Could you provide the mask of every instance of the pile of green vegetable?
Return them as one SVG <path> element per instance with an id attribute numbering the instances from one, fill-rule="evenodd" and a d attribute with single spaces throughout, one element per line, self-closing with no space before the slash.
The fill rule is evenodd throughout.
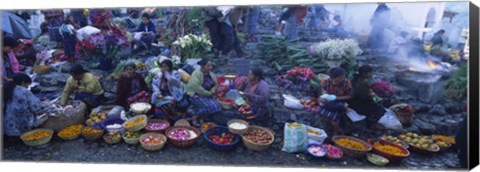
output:
<path id="1" fill-rule="evenodd" d="M 455 71 L 455 72 L 451 77 L 450 79 L 446 81 L 445 88 L 447 97 L 453 100 L 460 100 L 466 97 L 467 95 L 468 82 L 467 75 L 467 69 L 468 63 L 466 63 L 461 66 L 459 70 Z"/>

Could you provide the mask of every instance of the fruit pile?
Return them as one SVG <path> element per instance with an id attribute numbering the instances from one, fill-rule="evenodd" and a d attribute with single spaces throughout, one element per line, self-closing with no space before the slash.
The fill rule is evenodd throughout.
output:
<path id="1" fill-rule="evenodd" d="M 336 139 L 336 143 L 344 147 L 346 147 L 352 149 L 359 150 L 364 151 L 362 150 L 367 150 L 367 147 L 361 143 L 351 139 L 345 138 L 341 138 L 337 140 Z"/>
<path id="2" fill-rule="evenodd" d="M 256 130 L 251 130 L 247 132 L 243 135 L 245 138 L 246 139 L 257 144 L 267 144 L 273 141 L 273 139 L 270 133 L 264 130 L 258 129 L 254 129 Z"/>
<path id="3" fill-rule="evenodd" d="M 380 139 L 386 141 L 397 144 L 397 145 L 402 146 L 403 146 L 403 142 L 399 139 L 396 137 L 383 135 Z"/>
<path id="4" fill-rule="evenodd" d="M 153 131 L 162 130 L 166 128 L 167 126 L 167 124 L 162 122 L 158 122 L 154 123 L 148 123 L 146 129 L 149 130 Z"/>
<path id="5" fill-rule="evenodd" d="M 27 141 L 30 141 L 35 140 L 42 139 L 51 135 L 50 134 L 48 131 L 39 131 L 37 132 L 36 132 L 26 135 L 21 139 L 23 139 Z"/>
<path id="6" fill-rule="evenodd" d="M 82 132 L 86 134 L 98 134 L 102 132 L 104 131 L 100 129 L 94 129 L 90 127 L 85 127 Z"/>
<path id="7" fill-rule="evenodd" d="M 232 134 L 223 133 L 220 135 L 212 135 L 208 138 L 212 141 L 217 144 L 224 145 L 228 145 L 233 144 L 234 139 L 234 135 Z"/>
<path id="8" fill-rule="evenodd" d="M 327 155 L 333 158 L 341 158 L 343 156 L 343 152 L 339 149 L 331 145 L 325 144 L 322 145 L 322 146 L 327 149 Z"/>
<path id="9" fill-rule="evenodd" d="M 136 132 L 134 132 L 126 131 L 123 135 L 123 137 L 131 139 L 138 139 L 140 137 L 140 133 Z"/>
<path id="10" fill-rule="evenodd" d="M 145 120 L 143 116 L 136 119 L 136 120 L 129 122 L 126 124 L 125 125 L 126 128 L 130 128 L 136 125 L 144 120 Z"/>
<path id="11" fill-rule="evenodd" d="M 90 126 L 103 122 L 107 117 L 107 113 L 104 111 L 96 112 L 94 111 L 90 114 L 89 119 L 86 120 L 86 124 L 89 126 Z"/>
<path id="12" fill-rule="evenodd" d="M 443 141 L 451 144 L 455 144 L 455 138 L 449 136 L 439 135 L 435 135 L 431 136 L 434 137 L 432 138 L 438 141 Z"/>
<path id="13" fill-rule="evenodd" d="M 378 142 L 375 142 L 373 146 L 375 148 L 384 152 L 397 156 L 403 156 L 407 155 L 403 153 L 401 149 L 397 148 L 397 147 L 386 144 L 382 144 Z"/>
<path id="14" fill-rule="evenodd" d="M 308 112 L 313 112 L 311 113 L 318 112 L 320 111 L 319 101 L 318 98 L 313 98 L 313 99 L 305 101 L 304 99 L 301 99 L 300 102 Z"/>
<path id="15" fill-rule="evenodd" d="M 81 130 L 83 127 L 84 126 L 80 124 L 78 125 L 73 125 L 66 128 L 60 131 L 58 134 L 59 137 L 70 137 L 75 136 L 80 134 Z"/>
<path id="16" fill-rule="evenodd" d="M 317 135 L 315 136 L 319 136 L 322 134 L 320 133 L 319 132 L 312 129 L 307 129 L 307 133 L 310 134 Z"/>
<path id="17" fill-rule="evenodd" d="M 106 136 L 105 134 L 105 139 L 111 140 L 115 140 L 119 138 L 121 138 L 121 134 L 118 132 L 109 132 Z"/>
<path id="18" fill-rule="evenodd" d="M 197 137 L 196 133 L 190 130 L 185 129 L 181 128 L 176 130 L 175 130 L 168 133 L 170 138 L 174 139 L 175 140 L 189 140 L 194 138 Z"/>
<path id="19" fill-rule="evenodd" d="M 150 136 L 145 137 L 141 142 L 146 145 L 152 145 L 150 146 L 157 145 L 164 143 L 166 140 L 165 141 L 164 137 L 156 137 L 152 135 L 148 135 Z"/>
<path id="20" fill-rule="evenodd" d="M 317 145 L 311 145 L 311 146 L 307 148 L 307 151 L 316 156 L 321 157 L 326 155 L 327 153 L 323 148 Z"/>
<path id="21" fill-rule="evenodd" d="M 404 141 L 411 145 L 416 147 L 421 148 L 432 151 L 435 151 L 438 147 L 438 145 L 434 144 L 434 142 L 432 138 L 428 136 L 421 136 L 415 133 L 408 132 L 400 135 L 399 138 Z"/>

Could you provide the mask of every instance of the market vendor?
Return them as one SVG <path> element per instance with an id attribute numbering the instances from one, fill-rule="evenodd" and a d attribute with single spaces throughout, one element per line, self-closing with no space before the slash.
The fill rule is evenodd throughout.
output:
<path id="1" fill-rule="evenodd" d="M 142 22 L 138 27 L 136 31 L 137 32 L 141 33 L 141 36 L 139 44 L 144 46 L 145 49 L 150 49 L 152 42 L 154 42 L 156 38 L 156 35 L 157 33 L 155 24 L 151 22 L 149 15 L 145 13 L 145 14 L 142 15 Z"/>
<path id="2" fill-rule="evenodd" d="M 65 56 L 66 56 L 70 63 L 73 63 L 74 61 L 76 41 L 77 40 L 76 35 L 77 30 L 79 26 L 75 28 L 75 22 L 73 16 L 69 15 L 62 25 L 61 25 L 59 30 L 63 39 Z"/>
<path id="3" fill-rule="evenodd" d="M 359 68 L 358 72 L 352 80 L 353 87 L 354 93 L 353 99 L 348 102 L 349 106 L 358 113 L 366 116 L 368 124 L 371 129 L 379 130 L 384 129 L 376 122 L 384 115 L 386 111 L 384 107 L 376 102 L 374 98 L 375 95 L 372 89 L 372 84 L 373 68 L 367 65 L 364 65 Z"/>
<path id="4" fill-rule="evenodd" d="M 136 73 L 136 66 L 134 63 L 130 63 L 125 66 L 123 73 L 118 80 L 117 91 L 116 104 L 123 107 L 128 110 L 130 104 L 137 102 L 149 102 L 150 97 L 148 91 L 148 87 L 146 83 L 144 78 L 140 74 Z"/>
<path id="5" fill-rule="evenodd" d="M 221 111 L 221 106 L 214 97 L 214 94 L 219 84 L 218 83 L 215 75 L 212 71 L 212 64 L 210 60 L 206 59 L 203 59 L 197 63 L 201 66 L 201 68 L 193 72 L 189 81 L 187 85 L 187 93 L 191 98 L 191 102 L 194 107 L 193 118 L 193 123 L 196 127 L 200 125 L 199 121 L 200 117 L 203 117 L 207 115 L 211 115 L 217 113 Z"/>
<path id="6" fill-rule="evenodd" d="M 38 118 L 38 117 L 46 107 L 41 102 L 33 93 L 28 90 L 29 85 L 32 83 L 32 79 L 28 75 L 24 73 L 17 73 L 12 76 L 12 81 L 7 82 L 4 86 L 3 91 L 4 94 L 3 99 L 4 104 L 3 131 L 4 135 L 11 137 L 16 137 L 44 123 L 48 118 Z"/>
<path id="7" fill-rule="evenodd" d="M 213 46 L 212 45 L 212 50 L 214 53 L 214 57 L 218 57 L 220 52 L 223 48 L 222 49 L 221 38 L 221 24 L 219 20 L 218 19 L 224 15 L 214 6 L 212 7 L 206 7 L 202 9 L 202 18 L 203 16 L 205 26 L 208 28 L 210 39 Z"/>
<path id="8" fill-rule="evenodd" d="M 332 125 L 333 129 L 333 135 L 338 135 L 340 132 L 340 125 L 343 124 L 343 118 L 347 111 L 347 106 L 346 101 L 350 100 L 353 96 L 353 89 L 350 81 L 346 77 L 346 72 L 341 68 L 333 68 L 329 70 L 329 74 L 330 78 L 326 80 L 321 80 L 321 94 L 324 95 L 326 94 L 335 96 L 334 100 L 328 100 L 324 98 L 320 98 L 319 101 L 324 104 L 320 111 L 320 115 L 325 119 Z"/>
<path id="9" fill-rule="evenodd" d="M 13 74 L 20 72 L 20 68 L 22 67 L 19 63 L 16 57 L 15 58 L 14 50 L 18 45 L 18 40 L 12 37 L 3 37 L 3 51 L 2 56 L 3 60 L 2 67 L 2 78 L 4 82 L 7 81 L 11 81 L 12 79 Z"/>
<path id="10" fill-rule="evenodd" d="M 308 6 L 302 5 L 293 5 L 295 6 L 290 6 L 284 9 L 278 23 L 277 23 L 275 35 L 282 35 L 282 33 L 286 24 L 287 24 L 287 34 L 286 36 L 287 40 L 292 40 L 297 38 L 297 27 L 302 24 L 303 24 L 305 18 L 308 12 Z"/>
<path id="11" fill-rule="evenodd" d="M 246 119 L 255 123 L 261 124 L 265 124 L 266 120 L 266 116 L 268 113 L 268 106 L 270 95 L 270 89 L 268 84 L 265 80 L 263 70 L 260 68 L 254 68 L 249 71 L 248 80 L 242 84 L 238 90 L 242 92 L 241 96 L 246 100 L 246 103 L 252 107 L 253 113 L 249 115 L 245 116 Z"/>
<path id="12" fill-rule="evenodd" d="M 175 108 L 174 111 L 181 113 L 185 112 L 189 105 L 188 97 L 186 96 L 184 91 L 182 82 L 180 81 L 181 77 L 180 73 L 179 73 L 173 69 L 173 62 L 168 59 L 164 59 L 160 64 L 161 72 L 156 75 L 153 80 L 152 85 L 153 92 L 152 94 L 151 103 L 156 106 L 155 112 L 156 116 L 160 116 L 165 117 L 169 120 L 177 120 L 180 115 L 176 114 L 170 114 L 164 109 L 168 106 Z"/>
<path id="13" fill-rule="evenodd" d="M 74 93 L 75 97 L 75 100 L 80 100 L 84 102 L 87 106 L 88 110 L 98 106 L 100 102 L 103 97 L 104 91 L 98 79 L 94 75 L 85 70 L 80 64 L 76 64 L 72 66 L 70 73 L 71 75 L 67 81 L 61 98 L 60 105 L 64 106 L 66 105 L 71 93 Z"/>

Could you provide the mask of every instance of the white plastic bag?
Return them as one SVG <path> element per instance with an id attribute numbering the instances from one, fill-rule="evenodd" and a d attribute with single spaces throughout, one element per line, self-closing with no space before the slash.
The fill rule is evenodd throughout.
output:
<path id="1" fill-rule="evenodd" d="M 384 116 L 379 119 L 378 123 L 384 126 L 385 128 L 390 129 L 398 130 L 402 129 L 402 125 L 396 116 L 396 115 L 392 110 L 388 109 L 386 109 L 386 112 Z"/>
<path id="2" fill-rule="evenodd" d="M 303 152 L 305 147 L 308 144 L 307 139 L 308 139 L 306 127 L 305 125 L 296 123 L 285 123 L 284 132 L 284 144 L 282 148 L 282 151 L 290 153 L 301 152 Z"/>
<path id="3" fill-rule="evenodd" d="M 301 101 L 292 96 L 283 94 L 282 96 L 283 96 L 285 100 L 284 101 L 284 106 L 290 108 L 294 109 L 298 109 L 300 110 L 304 108 L 304 106 L 299 102 Z"/>
<path id="4" fill-rule="evenodd" d="M 135 41 L 140 41 L 142 36 L 142 33 L 141 32 L 137 32 L 133 34 L 135 35 L 133 37 Z"/>
<path id="5" fill-rule="evenodd" d="M 100 30 L 94 27 L 90 26 L 86 26 L 82 28 L 78 30 L 77 29 L 77 33 L 76 35 L 78 40 L 82 40 L 89 37 L 90 36 L 94 34 L 100 33 Z"/>
<path id="6" fill-rule="evenodd" d="M 306 125 L 308 140 L 308 144 L 319 144 L 319 145 L 323 144 L 323 143 L 328 136 L 326 132 L 324 130 L 317 128 L 316 128 Z M 313 131 L 314 132 L 319 133 L 319 135 L 312 133 L 309 132 L 309 130 Z"/>
<path id="7" fill-rule="evenodd" d="M 365 119 L 366 117 L 366 116 L 358 114 L 357 112 L 352 109 L 349 108 L 347 114 L 347 115 L 350 119 L 353 122 L 357 122 Z"/>

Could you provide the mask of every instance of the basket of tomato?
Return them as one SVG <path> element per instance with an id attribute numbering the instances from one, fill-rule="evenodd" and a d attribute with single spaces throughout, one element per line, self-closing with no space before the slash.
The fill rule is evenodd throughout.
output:
<path id="1" fill-rule="evenodd" d="M 208 142 L 209 147 L 213 149 L 221 151 L 225 151 L 233 149 L 238 143 L 240 139 L 240 137 L 230 132 L 227 127 L 221 126 L 214 126 L 216 127 L 212 127 L 209 129 L 204 133 L 204 137 Z"/>

